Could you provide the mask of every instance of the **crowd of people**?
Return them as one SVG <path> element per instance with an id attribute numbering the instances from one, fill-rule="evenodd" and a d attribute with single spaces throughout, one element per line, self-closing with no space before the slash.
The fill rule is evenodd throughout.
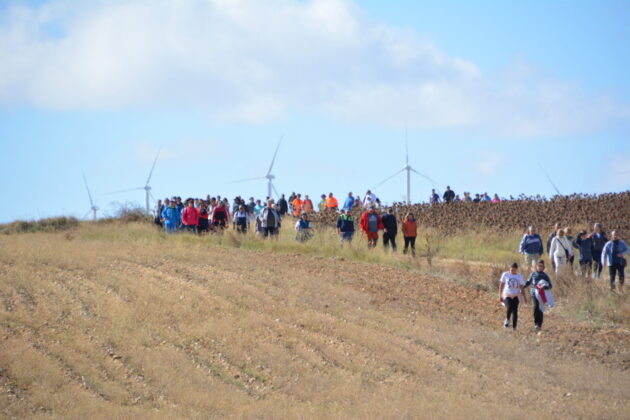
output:
<path id="1" fill-rule="evenodd" d="M 249 198 L 247 202 L 239 196 L 230 204 L 228 199 L 220 197 L 192 198 L 182 201 L 181 197 L 166 198 L 157 202 L 154 212 L 154 220 L 168 234 L 185 231 L 198 234 L 219 233 L 231 226 L 235 231 L 243 234 L 253 229 L 256 233 L 265 238 L 277 236 L 284 220 L 293 215 L 296 240 L 303 242 L 309 240 L 314 235 L 309 216 L 316 211 L 337 216 L 336 229 L 342 245 L 351 243 L 355 234 L 355 222 L 352 210 L 360 210 L 359 228 L 366 238 L 369 249 L 377 247 L 382 231 L 382 245 L 385 250 L 396 251 L 399 225 L 393 206 L 381 213 L 382 203 L 369 189 L 363 199 L 349 192 L 341 206 L 333 193 L 322 194 L 316 207 L 308 195 L 292 193 L 287 200 L 284 194 L 276 201 L 268 196 L 264 201 Z M 500 277 L 499 300 L 506 309 L 506 317 L 502 325 L 507 328 L 511 322 L 513 330 L 517 327 L 520 298 L 526 301 L 525 289 L 531 287 L 535 329 L 541 329 L 546 308 L 553 307 L 552 284 L 550 277 L 545 271 L 545 262 L 541 257 L 546 253 L 551 261 L 552 271 L 558 276 L 572 273 L 575 266 L 577 275 L 587 278 L 599 279 L 604 267 L 608 267 L 610 288 L 615 291 L 617 278 L 621 290 L 625 280 L 626 255 L 629 249 L 616 230 L 610 231 L 610 238 L 599 223 L 595 223 L 591 232 L 582 230 L 574 237 L 572 227 L 563 227 L 557 222 L 544 244 L 534 225 L 530 226 L 520 242 L 519 251 L 523 256 L 525 269 L 528 275 L 525 281 L 516 262 Z M 418 232 L 418 226 L 413 213 L 409 212 L 402 217 L 401 230 L 404 241 L 403 253 L 415 256 L 415 243 Z M 473 198 L 465 191 L 463 201 L 500 201 L 497 195 L 493 200 L 486 193 L 477 195 Z M 442 197 L 444 202 L 451 203 L 460 199 L 448 186 Z M 431 203 L 439 202 L 440 198 L 433 189 L 431 196 Z"/>

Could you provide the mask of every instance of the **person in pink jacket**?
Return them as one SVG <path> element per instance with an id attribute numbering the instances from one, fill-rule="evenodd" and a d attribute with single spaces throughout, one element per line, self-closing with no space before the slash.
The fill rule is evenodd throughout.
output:
<path id="1" fill-rule="evenodd" d="M 199 217 L 199 210 L 194 206 L 194 202 L 191 198 L 187 200 L 187 205 L 184 209 L 182 213 L 182 223 L 187 231 L 194 233 L 196 233 Z"/>

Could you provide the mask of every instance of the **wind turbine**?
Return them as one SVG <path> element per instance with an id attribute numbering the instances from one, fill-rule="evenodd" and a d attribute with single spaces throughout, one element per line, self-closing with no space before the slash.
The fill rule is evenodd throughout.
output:
<path id="1" fill-rule="evenodd" d="M 279 195 L 273 184 L 275 177 L 271 172 L 273 168 L 278 151 L 282 141 L 284 134 L 280 138 L 276 148 L 269 168 L 265 176 L 238 180 L 231 183 L 238 183 L 252 181 L 256 180 L 267 179 L 267 197 L 272 197 L 272 192 L 275 192 L 277 198 Z"/>
<path id="2" fill-rule="evenodd" d="M 406 201 L 409 206 L 411 203 L 411 199 L 410 195 L 411 189 L 410 183 L 411 177 L 411 171 L 421 176 L 431 182 L 435 187 L 435 184 L 433 180 L 425 174 L 416 170 L 409 165 L 409 158 L 408 147 L 407 132 L 406 134 L 405 143 L 406 151 L 405 166 L 400 170 L 396 172 L 392 175 L 382 181 L 373 188 L 375 189 L 396 176 L 402 172 L 406 172 Z"/>
<path id="3" fill-rule="evenodd" d="M 90 203 L 90 210 L 85 214 L 83 218 L 85 219 L 91 211 L 92 213 L 93 211 L 93 220 L 96 221 L 97 219 L 97 210 L 100 210 L 99 209 L 94 203 L 88 185 L 84 172 L 82 170 L 82 174 L 84 182 L 88 195 Z"/>
<path id="4" fill-rule="evenodd" d="M 122 190 L 115 191 L 108 194 L 113 194 L 141 190 L 145 190 L 146 206 L 146 211 L 148 215 L 150 212 L 150 197 L 152 197 L 151 192 L 151 187 L 149 184 L 151 177 L 155 167 L 156 163 L 162 149 L 160 148 L 155 158 L 148 177 L 144 187 L 140 187 Z"/>

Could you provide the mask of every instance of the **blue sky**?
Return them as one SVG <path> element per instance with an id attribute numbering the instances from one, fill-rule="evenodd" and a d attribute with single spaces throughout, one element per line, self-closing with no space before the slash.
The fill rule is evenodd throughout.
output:
<path id="1" fill-rule="evenodd" d="M 158 148 L 163 147 L 151 182 L 154 196 L 265 195 L 265 180 L 233 185 L 232 180 L 265 175 L 279 135 L 285 134 L 274 170 L 279 192 L 297 191 L 314 196 L 333 191 L 338 197 L 352 191 L 361 195 L 403 166 L 406 129 L 412 166 L 429 174 L 441 189 L 450 184 L 456 192 L 553 195 L 553 190 L 536 164 L 543 164 L 562 193 L 623 191 L 630 186 L 630 159 L 630 28 L 630 1 L 482 1 L 478 2 L 356 1 L 336 0 L 204 1 L 128 0 L 83 2 L 53 1 L 0 1 L 0 174 L 9 204 L 0 208 L 0 222 L 65 214 L 81 217 L 90 209 L 80 172 L 84 170 L 102 214 L 111 213 L 119 202 L 144 203 L 144 191 L 109 195 L 110 191 L 143 186 Z M 401 200 L 406 190 L 402 174 L 374 191 L 385 201 Z M 412 200 L 424 202 L 433 186 L 420 177 L 412 177 Z"/>

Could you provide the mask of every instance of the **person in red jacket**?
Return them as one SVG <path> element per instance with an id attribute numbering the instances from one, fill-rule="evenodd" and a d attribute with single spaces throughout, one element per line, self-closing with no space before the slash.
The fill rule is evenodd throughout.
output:
<path id="1" fill-rule="evenodd" d="M 188 231 L 196 234 L 199 217 L 199 210 L 194 206 L 194 202 L 191 198 L 187 200 L 187 205 L 184 209 L 182 213 L 182 223 L 187 231 Z"/>
<path id="2" fill-rule="evenodd" d="M 218 228 L 221 230 L 225 229 L 228 225 L 229 215 L 225 207 L 225 202 L 220 202 L 213 210 L 211 215 L 212 225 L 214 228 Z"/>
<path id="3" fill-rule="evenodd" d="M 369 210 L 363 213 L 360 220 L 360 227 L 365 233 L 367 237 L 368 241 L 368 247 L 372 248 L 376 246 L 378 241 L 378 231 L 384 229 L 382 222 L 381 217 L 376 211 L 374 206 L 370 206 Z"/>

